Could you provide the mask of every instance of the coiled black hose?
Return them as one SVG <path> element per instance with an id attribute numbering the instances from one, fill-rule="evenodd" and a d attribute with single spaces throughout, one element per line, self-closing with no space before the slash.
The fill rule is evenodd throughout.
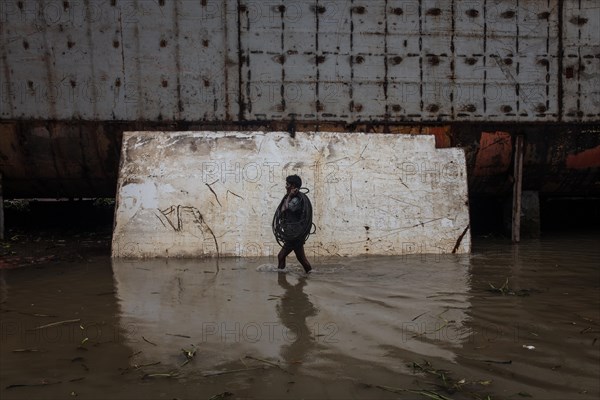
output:
<path id="1" fill-rule="evenodd" d="M 311 229 L 314 225 L 312 222 L 312 205 L 308 197 L 302 192 L 298 192 L 298 197 L 300 198 L 301 212 L 299 219 L 295 221 L 286 220 L 285 215 L 286 213 L 281 211 L 281 208 L 287 196 L 287 195 L 284 196 L 276 210 L 273 218 L 272 227 L 274 235 L 279 245 L 283 247 L 284 243 L 297 242 L 305 243 L 311 233 L 312 235 Z"/>

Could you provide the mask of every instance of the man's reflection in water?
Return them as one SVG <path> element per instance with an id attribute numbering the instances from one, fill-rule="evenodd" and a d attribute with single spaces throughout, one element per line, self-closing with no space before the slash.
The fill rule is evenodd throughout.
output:
<path id="1" fill-rule="evenodd" d="M 313 344 L 313 339 L 305 318 L 316 315 L 318 311 L 309 300 L 307 295 L 303 291 L 304 286 L 306 286 L 306 277 L 302 276 L 298 278 L 298 282 L 294 285 L 289 284 L 287 280 L 287 274 L 279 272 L 278 275 L 278 283 L 285 291 L 280 302 L 276 307 L 278 316 L 283 325 L 287 328 L 288 332 L 284 337 L 286 344 L 282 347 L 281 354 L 284 359 L 288 364 L 293 365 L 303 361 L 303 358 Z"/>

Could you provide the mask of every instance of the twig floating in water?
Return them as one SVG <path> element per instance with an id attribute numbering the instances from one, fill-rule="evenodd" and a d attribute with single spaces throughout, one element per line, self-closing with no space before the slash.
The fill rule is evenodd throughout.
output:
<path id="1" fill-rule="evenodd" d="M 158 365 L 162 363 L 159 361 L 155 362 L 146 364 L 135 365 L 133 366 L 137 369 L 144 367 Z"/>
<path id="2" fill-rule="evenodd" d="M 221 400 L 225 399 L 225 398 L 233 395 L 233 393 L 225 391 L 219 394 L 217 394 L 209 398 L 208 400 Z"/>
<path id="3" fill-rule="evenodd" d="M 18 349 L 12 350 L 12 352 L 19 353 L 37 352 L 44 352 L 47 350 L 43 350 L 32 348 L 30 349 Z"/>
<path id="4" fill-rule="evenodd" d="M 191 336 L 184 335 L 180 334 L 174 334 L 166 333 L 166 335 L 178 337 L 187 338 L 191 338 Z"/>
<path id="5" fill-rule="evenodd" d="M 248 371 L 261 369 L 265 369 L 264 365 L 259 367 L 256 367 L 239 369 L 233 370 L 223 371 L 212 373 L 204 374 L 201 376 L 205 377 L 208 377 L 221 375 L 233 373 Z"/>
<path id="6" fill-rule="evenodd" d="M 168 373 L 160 373 L 150 374 L 146 374 L 141 378 L 144 379 L 159 377 L 165 377 L 170 378 L 179 376 L 177 372 L 170 372 Z"/>
<path id="7" fill-rule="evenodd" d="M 142 351 L 137 351 L 139 352 L 136 352 L 130 355 L 128 358 L 131 358 L 138 355 L 142 353 Z"/>
<path id="8" fill-rule="evenodd" d="M 69 320 L 66 320 L 48 324 L 44 325 L 34 328 L 34 330 L 44 329 L 45 328 L 62 325 L 72 323 L 80 322 L 80 319 L 73 319 Z"/>
<path id="9" fill-rule="evenodd" d="M 512 360 L 489 360 L 485 359 L 483 360 L 476 360 L 474 361 L 479 361 L 491 363 L 504 364 L 512 364 Z"/>
<path id="10" fill-rule="evenodd" d="M 478 359 L 470 358 L 458 355 L 461 357 L 465 359 L 475 361 L 492 363 L 501 364 L 512 364 L 512 360 L 494 360 L 482 359 Z"/>
<path id="11" fill-rule="evenodd" d="M 147 342 L 155 346 L 157 346 L 156 344 L 148 340 L 143 336 L 142 335 L 142 339 Z"/>
<path id="12" fill-rule="evenodd" d="M 411 320 L 412 321 L 414 321 L 420 317 L 428 313 L 427 311 L 425 312 L 424 312 L 418 315 Z"/>
<path id="13" fill-rule="evenodd" d="M 52 382 L 42 381 L 41 383 L 29 384 L 14 384 L 6 386 L 5 389 L 10 389 L 20 387 L 29 387 L 48 386 L 58 384 L 63 382 L 61 381 Z"/>
<path id="14" fill-rule="evenodd" d="M 54 317 L 54 318 L 58 317 L 57 315 L 53 315 L 36 313 L 30 313 L 21 311 L 11 310 L 6 310 L 9 311 L 15 311 L 20 314 L 24 315 L 28 315 L 38 317 Z"/>
<path id="15" fill-rule="evenodd" d="M 244 358 L 246 358 L 258 361 L 276 367 L 289 374 L 293 374 L 276 363 L 263 359 L 251 356 L 247 356 Z"/>
<path id="16" fill-rule="evenodd" d="M 387 386 L 379 385 L 372 385 L 366 384 L 367 386 L 371 386 L 390 392 L 398 394 L 405 392 L 421 395 L 435 400 L 452 400 L 452 399 L 430 390 L 418 390 L 410 389 L 396 388 Z"/>

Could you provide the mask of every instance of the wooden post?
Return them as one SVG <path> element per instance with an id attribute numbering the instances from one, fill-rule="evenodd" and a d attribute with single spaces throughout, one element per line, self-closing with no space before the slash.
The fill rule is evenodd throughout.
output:
<path id="1" fill-rule="evenodd" d="M 522 177 L 523 167 L 523 135 L 516 136 L 515 146 L 514 167 L 513 199 L 512 216 L 512 243 L 520 243 L 520 228 L 521 206 Z"/>
<path id="2" fill-rule="evenodd" d="M 0 172 L 0 240 L 4 240 L 4 215 L 3 205 L 2 184 L 2 175 Z"/>

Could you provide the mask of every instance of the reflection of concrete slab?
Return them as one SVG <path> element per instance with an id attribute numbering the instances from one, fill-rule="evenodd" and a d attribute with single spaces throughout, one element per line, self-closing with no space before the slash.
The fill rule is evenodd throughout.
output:
<path id="1" fill-rule="evenodd" d="M 220 262 L 220 267 L 227 269 L 217 273 L 216 260 L 182 260 L 112 261 L 122 318 L 121 326 L 127 334 L 131 345 L 137 350 L 143 350 L 144 357 L 163 362 L 174 362 L 181 353 L 181 348 L 196 344 L 203 355 L 200 359 L 201 364 L 213 365 L 229 359 L 232 353 L 241 354 L 258 347 L 261 354 L 276 357 L 283 341 L 281 325 L 277 320 L 273 302 L 268 300 L 270 295 L 279 295 L 281 291 L 276 284 L 276 274 L 270 274 L 272 279 L 265 279 L 265 274 L 235 268 L 247 268 L 231 258 Z M 244 279 L 251 273 L 258 279 Z M 158 345 L 149 344 L 143 338 Z"/>
<path id="2" fill-rule="evenodd" d="M 270 227 L 274 211 L 285 192 L 285 176 L 295 173 L 301 175 L 313 204 L 316 233 L 306 242 L 312 255 L 396 254 L 470 252 L 470 242 L 465 159 L 461 148 L 435 149 L 433 136 L 347 133 L 297 133 L 294 139 L 288 133 L 158 132 L 129 132 L 124 134 L 118 187 L 112 257 L 194 257 L 208 255 L 249 256 L 273 254 L 278 250 Z"/>
<path id="3" fill-rule="evenodd" d="M 469 304 L 468 291 L 468 272 L 465 267 L 451 255 L 423 262 L 421 257 L 352 258 L 344 260 L 344 264 L 319 263 L 314 274 L 306 278 L 299 267 L 287 274 L 256 271 L 256 266 L 266 260 L 232 259 L 220 260 L 218 273 L 215 260 L 157 260 L 135 261 L 113 260 L 113 268 L 121 311 L 121 324 L 133 353 L 141 352 L 135 362 L 141 364 L 160 362 L 165 368 L 179 366 L 184 360 L 180 349 L 195 346 L 198 350 L 198 358 L 184 368 L 191 370 L 212 371 L 248 355 L 271 360 L 279 360 L 285 365 L 319 370 L 351 360 L 364 368 L 364 363 L 394 370 L 404 369 L 405 362 L 430 357 L 454 360 L 455 352 L 469 336 L 464 327 Z"/>

